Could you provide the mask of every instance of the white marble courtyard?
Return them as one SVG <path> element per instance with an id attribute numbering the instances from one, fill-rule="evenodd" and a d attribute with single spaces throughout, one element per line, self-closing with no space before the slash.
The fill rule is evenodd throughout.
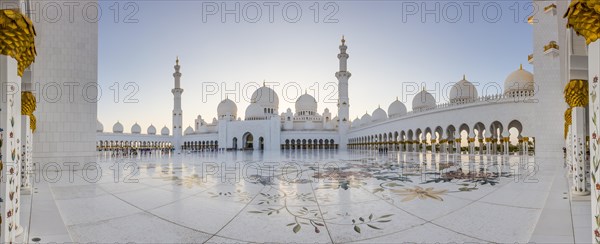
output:
<path id="1" fill-rule="evenodd" d="M 330 243 L 363 242 L 368 243 L 431 242 L 562 242 L 587 241 L 589 230 L 589 203 L 571 206 L 568 196 L 564 171 L 559 160 L 539 162 L 532 156 L 485 156 L 451 155 L 433 159 L 430 155 L 364 152 L 349 153 L 323 150 L 316 151 L 197 153 L 173 157 L 168 156 L 146 155 L 139 158 L 99 156 L 102 177 L 95 183 L 85 182 L 83 172 L 78 170 L 70 183 L 66 172 L 57 183 L 37 182 L 32 197 L 23 199 L 23 209 L 31 206 L 30 215 L 28 238 L 40 238 L 42 242 L 58 241 L 93 242 L 157 242 L 166 243 L 195 242 L 263 242 Z M 120 160 L 120 173 L 116 183 L 112 167 Z M 86 177 L 94 180 L 96 171 L 89 170 Z M 125 177 L 132 182 L 124 183 Z M 234 177 L 240 177 L 238 184 Z"/>

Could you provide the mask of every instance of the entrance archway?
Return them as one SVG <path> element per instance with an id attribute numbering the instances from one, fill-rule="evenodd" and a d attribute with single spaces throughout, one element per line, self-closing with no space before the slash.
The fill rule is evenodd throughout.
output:
<path id="1" fill-rule="evenodd" d="M 233 139 L 233 143 L 232 148 L 235 150 L 237 150 L 238 146 L 238 141 L 237 137 L 234 137 Z"/>
<path id="2" fill-rule="evenodd" d="M 264 150 L 264 139 L 263 137 L 259 137 L 259 150 Z"/>
<path id="3" fill-rule="evenodd" d="M 252 134 L 248 132 L 249 133 L 244 134 L 243 139 L 244 144 L 244 148 L 245 150 L 248 149 L 252 150 L 254 148 L 253 141 L 253 136 Z"/>

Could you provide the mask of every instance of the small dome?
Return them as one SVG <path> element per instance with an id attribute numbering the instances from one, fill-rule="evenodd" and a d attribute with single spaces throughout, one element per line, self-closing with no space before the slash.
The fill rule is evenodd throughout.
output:
<path id="1" fill-rule="evenodd" d="M 478 97 L 478 93 L 476 87 L 470 82 L 465 79 L 465 76 L 463 76 L 463 79 L 454 84 L 450 90 L 449 99 L 451 103 L 460 103 L 474 100 Z"/>
<path id="2" fill-rule="evenodd" d="M 352 126 L 357 127 L 362 125 L 361 122 L 361 121 L 357 116 L 356 119 L 355 118 L 352 122 Z"/>
<path id="3" fill-rule="evenodd" d="M 263 109 L 259 104 L 255 103 L 251 103 L 247 108 L 245 114 L 245 120 L 254 120 L 265 119 L 266 117 L 265 113 Z"/>
<path id="4" fill-rule="evenodd" d="M 387 113 L 382 109 L 379 106 L 373 113 L 372 120 L 373 122 L 377 122 L 382 121 L 387 119 L 388 117 Z"/>
<path id="5" fill-rule="evenodd" d="M 120 122 L 116 122 L 113 126 L 113 133 L 123 133 L 123 126 Z"/>
<path id="6" fill-rule="evenodd" d="M 155 135 L 156 134 L 156 130 L 155 126 L 151 125 L 147 128 L 147 134 L 151 135 Z"/>
<path id="7" fill-rule="evenodd" d="M 161 130 L 161 135 L 169 135 L 170 133 L 170 131 L 168 127 L 164 126 Z"/>
<path id="8" fill-rule="evenodd" d="M 296 100 L 295 107 L 297 113 L 301 111 L 308 111 L 316 113 L 317 111 L 317 103 L 316 99 L 312 96 L 306 93 L 302 95 Z"/>
<path id="9" fill-rule="evenodd" d="M 388 110 L 388 114 L 390 118 L 394 118 L 402 116 L 406 114 L 407 113 L 407 109 L 405 105 L 397 98 L 396 101 L 393 102 L 389 105 Z"/>
<path id="10" fill-rule="evenodd" d="M 131 133 L 134 134 L 140 134 L 141 132 L 141 128 L 139 124 L 135 123 L 131 128 Z"/>
<path id="11" fill-rule="evenodd" d="M 227 98 L 219 103 L 218 108 L 217 106 L 217 111 L 219 119 L 227 117 L 234 119 L 237 117 L 237 105 L 231 100 Z"/>
<path id="12" fill-rule="evenodd" d="M 278 96 L 275 91 L 274 91 L 270 88 L 263 85 L 263 86 L 258 89 L 252 94 L 251 99 L 251 103 L 256 103 L 265 108 L 274 108 L 278 111 L 279 101 Z"/>
<path id="13" fill-rule="evenodd" d="M 365 113 L 361 118 L 361 124 L 364 125 L 365 125 L 371 122 L 372 121 L 372 117 L 367 113 Z"/>
<path id="14" fill-rule="evenodd" d="M 102 123 L 98 120 L 97 121 L 97 132 L 103 132 L 104 128 Z"/>
<path id="15" fill-rule="evenodd" d="M 422 91 L 415 95 L 415 96 L 412 101 L 412 110 L 415 111 L 420 111 L 435 108 L 436 104 L 435 98 L 428 92 L 424 89 Z"/>
<path id="16" fill-rule="evenodd" d="M 509 74 L 504 83 L 504 94 L 515 94 L 518 92 L 534 92 L 534 78 L 533 74 L 523 69 L 522 70 L 522 64 L 519 69 Z"/>
<path id="17" fill-rule="evenodd" d="M 190 126 L 189 126 L 185 129 L 184 134 L 185 135 L 189 135 L 194 133 L 194 131 L 192 127 Z"/>

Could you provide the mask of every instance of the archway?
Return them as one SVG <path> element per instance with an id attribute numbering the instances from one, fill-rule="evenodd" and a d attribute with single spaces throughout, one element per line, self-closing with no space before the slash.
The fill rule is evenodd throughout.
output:
<path id="1" fill-rule="evenodd" d="M 244 134 L 243 139 L 244 146 L 243 149 L 253 149 L 253 141 L 254 139 L 252 134 L 248 132 L 249 133 Z"/>
<path id="2" fill-rule="evenodd" d="M 259 150 L 264 150 L 264 139 L 263 137 L 259 137 Z"/>
<path id="3" fill-rule="evenodd" d="M 521 122 L 517 120 L 513 120 L 508 124 L 507 128 L 510 140 L 509 149 L 511 151 L 523 152 L 525 151 L 525 147 L 528 146 L 528 142 L 524 142 L 524 138 L 522 133 L 523 129 Z"/>
<path id="4" fill-rule="evenodd" d="M 487 145 L 483 142 L 485 142 L 485 135 L 489 133 L 486 128 L 484 124 L 481 122 L 479 122 L 475 124 L 473 128 L 473 132 L 476 138 L 475 143 L 475 149 L 480 153 L 478 154 L 483 154 L 483 150 Z"/>

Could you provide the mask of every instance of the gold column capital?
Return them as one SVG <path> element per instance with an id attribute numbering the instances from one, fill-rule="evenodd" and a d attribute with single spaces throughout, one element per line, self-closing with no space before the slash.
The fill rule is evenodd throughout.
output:
<path id="1" fill-rule="evenodd" d="M 31 65 L 35 60 L 36 52 L 34 39 L 36 34 L 34 26 L 31 20 L 26 16 L 21 13 L 19 9 L 0 9 L 0 54 L 13 57 L 18 63 L 18 68 L 17 72 L 19 76 L 22 76 L 25 69 Z"/>

